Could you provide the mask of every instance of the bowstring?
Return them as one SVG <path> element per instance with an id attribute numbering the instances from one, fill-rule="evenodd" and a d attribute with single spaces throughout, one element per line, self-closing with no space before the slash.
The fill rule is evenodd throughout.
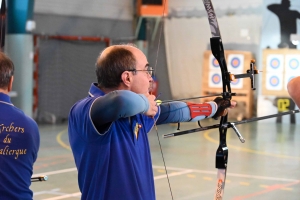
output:
<path id="1" fill-rule="evenodd" d="M 154 125 L 158 141 L 162 158 L 164 165 L 164 167 L 166 174 L 167 179 L 170 192 L 172 199 L 172 200 L 174 199 L 173 195 L 169 178 L 168 172 L 166 166 L 166 164 L 163 152 L 161 142 L 160 140 L 158 131 L 155 119 L 153 117 L 154 123 Z M 156 72 L 157 65 L 158 61 L 158 57 L 160 48 L 161 39 L 163 26 L 164 24 L 164 17 L 166 4 L 166 0 L 163 1 L 164 3 L 162 17 L 159 34 L 158 45 L 156 54 L 156 58 L 154 67 L 153 76 L 155 76 Z M 152 94 L 152 91 L 151 92 Z"/>
<path id="2" fill-rule="evenodd" d="M 160 26 L 160 29 L 158 41 L 158 45 L 156 54 L 156 58 L 154 67 L 154 71 L 153 73 L 155 77 L 157 65 L 158 61 L 158 57 L 160 48 L 161 39 L 162 31 L 164 23 L 164 19 L 165 7 L 166 0 L 164 0 L 164 5 L 163 9 L 162 18 Z"/>
<path id="3" fill-rule="evenodd" d="M 172 200 L 174 199 L 170 183 L 168 172 L 167 170 L 165 161 L 163 152 L 161 143 L 159 137 L 157 126 L 154 118 L 153 117 L 154 123 L 154 125 L 155 129 L 159 144 L 160 150 L 162 156 L 163 164 L 164 162 L 164 167 L 166 174 L 166 175 L 168 182 L 170 192 L 172 199 Z"/>

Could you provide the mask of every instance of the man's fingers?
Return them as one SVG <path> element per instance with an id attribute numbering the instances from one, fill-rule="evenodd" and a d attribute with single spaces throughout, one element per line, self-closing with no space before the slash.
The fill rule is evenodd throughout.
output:
<path id="1" fill-rule="evenodd" d="M 237 102 L 235 101 L 231 101 L 231 105 L 230 108 L 233 108 L 237 106 Z"/>

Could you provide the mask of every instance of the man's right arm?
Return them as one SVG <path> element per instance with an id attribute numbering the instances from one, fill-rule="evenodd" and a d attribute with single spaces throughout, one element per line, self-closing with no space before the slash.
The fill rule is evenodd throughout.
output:
<path id="1" fill-rule="evenodd" d="M 139 94 L 126 90 L 115 90 L 103 96 L 97 98 L 92 104 L 91 109 L 90 116 L 93 122 L 96 127 L 101 127 L 102 125 L 106 125 L 121 118 L 124 118 L 136 115 L 136 114 L 143 113 L 149 116 L 149 110 L 153 110 L 153 105 L 149 104 L 150 99 L 153 98 L 153 102 L 155 97 L 152 95 L 147 96 L 145 95 Z"/>

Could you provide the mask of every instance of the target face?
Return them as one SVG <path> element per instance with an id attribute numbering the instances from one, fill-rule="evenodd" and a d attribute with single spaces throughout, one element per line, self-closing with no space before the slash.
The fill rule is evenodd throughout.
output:
<path id="1" fill-rule="evenodd" d="M 289 62 L 289 66 L 290 68 L 295 70 L 295 69 L 299 68 L 299 61 L 295 59 L 291 59 Z"/>
<path id="2" fill-rule="evenodd" d="M 213 58 L 212 65 L 215 67 L 219 67 L 219 64 L 217 59 L 215 58 Z"/>
<path id="3" fill-rule="evenodd" d="M 232 86 L 233 85 L 237 85 L 240 81 L 240 79 L 236 79 L 233 81 L 231 81 Z"/>
<path id="4" fill-rule="evenodd" d="M 216 88 L 222 88 L 222 80 L 221 73 L 219 72 L 214 71 L 210 71 L 209 74 L 209 87 Z"/>
<path id="5" fill-rule="evenodd" d="M 273 58 L 272 60 L 271 58 L 270 64 L 271 68 L 276 69 L 278 69 L 280 67 L 280 63 L 281 64 L 279 59 L 275 58 Z"/>
<path id="6" fill-rule="evenodd" d="M 271 54 L 267 56 L 267 71 L 270 72 L 283 72 L 284 68 L 284 59 L 283 55 L 277 54 Z"/>
<path id="7" fill-rule="evenodd" d="M 237 68 L 240 66 L 240 62 L 241 63 L 239 58 L 236 57 L 232 59 L 231 62 L 231 66 L 236 69 Z"/>
<path id="8" fill-rule="evenodd" d="M 270 76 L 269 82 L 271 86 L 275 87 L 279 85 L 279 81 L 280 82 L 278 77 L 276 76 L 272 76 L 271 78 Z"/>
<path id="9" fill-rule="evenodd" d="M 298 55 L 286 55 L 285 58 L 286 59 L 285 62 L 286 63 L 285 67 L 286 73 L 293 73 L 294 76 L 299 76 L 300 74 L 300 56 Z"/>
<path id="10" fill-rule="evenodd" d="M 282 74 L 280 75 L 278 75 L 274 73 L 268 73 L 267 75 L 266 84 L 266 88 L 269 90 L 281 90 L 283 87 L 283 79 Z"/>
<path id="11" fill-rule="evenodd" d="M 228 71 L 230 71 L 238 74 L 243 72 L 244 64 L 244 55 L 242 54 L 229 54 L 228 57 Z"/>
<path id="12" fill-rule="evenodd" d="M 212 76 L 212 80 L 213 84 L 219 84 L 221 81 L 221 76 L 219 74 L 215 74 Z"/>
<path id="13" fill-rule="evenodd" d="M 242 89 L 243 87 L 243 79 L 236 79 L 233 81 L 231 81 L 231 88 L 238 89 Z"/>
<path id="14" fill-rule="evenodd" d="M 210 69 L 214 70 L 218 69 L 216 70 L 219 70 L 219 66 L 220 67 L 217 59 L 211 54 L 210 57 Z"/>

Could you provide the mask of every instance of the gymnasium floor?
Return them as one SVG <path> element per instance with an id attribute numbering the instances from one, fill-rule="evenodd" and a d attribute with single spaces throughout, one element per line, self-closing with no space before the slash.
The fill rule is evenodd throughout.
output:
<path id="1" fill-rule="evenodd" d="M 300 125 L 281 124 L 258 122 L 255 122 L 236 126 L 247 141 L 243 145 L 231 129 L 227 134 L 227 143 L 229 150 L 229 160 L 228 164 L 224 200 L 238 200 L 247 199 L 252 200 L 283 199 L 300 200 Z M 217 172 L 214 165 L 215 161 L 215 153 L 218 146 L 218 129 L 211 130 L 165 139 L 161 135 L 176 131 L 177 125 L 158 125 L 158 132 L 170 180 L 172 193 L 175 200 L 205 200 L 213 199 Z M 80 199 L 80 193 L 77 184 L 77 173 L 67 137 L 67 124 L 60 125 L 40 125 L 41 139 L 41 146 L 38 159 L 34 167 L 34 176 L 45 174 L 50 178 L 45 182 L 33 182 L 31 188 L 34 193 L 34 200 L 54 200 L 63 199 L 67 200 Z M 151 146 L 157 200 L 163 200 L 172 199 L 164 170 L 164 166 L 155 129 L 148 135 Z M 198 127 L 196 123 L 181 123 L 181 130 Z M 203 125 L 212 124 L 217 121 L 212 120 L 202 121 Z"/>

